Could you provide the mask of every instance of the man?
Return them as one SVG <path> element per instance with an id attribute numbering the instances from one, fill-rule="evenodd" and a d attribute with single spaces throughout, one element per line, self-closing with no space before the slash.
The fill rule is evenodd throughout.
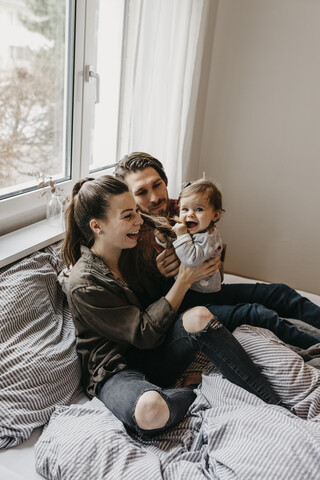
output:
<path id="1" fill-rule="evenodd" d="M 152 215 L 164 216 L 169 219 L 178 214 L 178 209 L 177 200 L 169 200 L 167 189 L 168 180 L 166 174 L 160 161 L 146 153 L 137 152 L 123 158 L 117 165 L 115 171 L 115 176 L 125 181 L 130 188 L 134 196 L 138 206 L 144 211 L 148 212 Z M 169 249 L 165 250 L 156 257 L 157 266 L 161 274 L 167 277 L 174 277 L 178 272 L 180 263 L 173 247 Z M 220 264 L 220 256 L 213 259 L 213 263 L 218 270 Z"/>
<path id="2" fill-rule="evenodd" d="M 320 329 L 320 308 L 307 299 L 300 296 L 296 291 L 284 284 L 257 284 L 222 284 L 221 291 L 213 293 L 204 293 L 188 290 L 180 311 L 199 305 L 210 305 L 210 309 L 228 329 L 232 331 L 238 326 L 245 323 L 270 329 L 280 338 L 289 343 L 306 348 L 310 340 L 291 323 L 279 317 L 300 319 Z M 168 218 L 178 214 L 177 200 L 169 200 L 167 189 L 168 180 L 161 162 L 150 155 L 142 152 L 136 152 L 124 157 L 117 165 L 115 171 L 115 176 L 126 182 L 130 188 L 139 207 L 153 215 L 162 215 Z M 177 274 L 179 267 L 179 262 L 173 248 L 165 250 L 156 257 L 157 266 L 161 274 L 167 277 L 172 277 Z M 210 260 L 218 269 L 220 265 L 220 256 Z"/>

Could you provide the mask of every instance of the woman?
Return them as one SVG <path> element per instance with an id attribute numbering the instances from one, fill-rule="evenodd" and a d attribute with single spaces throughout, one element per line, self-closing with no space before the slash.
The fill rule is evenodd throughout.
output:
<path id="1" fill-rule="evenodd" d="M 195 397 L 192 384 L 176 390 L 170 387 L 192 361 L 198 351 L 203 352 L 227 379 L 257 395 L 268 403 L 280 404 L 279 399 L 237 341 L 205 307 L 194 307 L 178 317 L 176 313 L 191 284 L 215 273 L 216 267 L 209 262 L 192 268 L 181 265 L 176 279 L 169 291 L 163 293 L 156 277 L 149 272 L 148 255 L 141 254 L 148 245 L 142 236 L 138 243 L 143 221 L 133 197 L 125 183 L 111 176 L 103 176 L 97 179 L 88 178 L 80 181 L 74 186 L 71 201 L 67 211 L 67 228 L 63 251 L 63 256 L 66 263 L 73 266 L 69 278 L 67 295 L 76 328 L 77 348 L 82 364 L 83 384 L 88 396 L 96 396 L 128 427 L 141 434 L 154 434 L 179 422 L 184 416 Z M 141 298 L 151 299 L 153 303 L 141 302 Z"/>

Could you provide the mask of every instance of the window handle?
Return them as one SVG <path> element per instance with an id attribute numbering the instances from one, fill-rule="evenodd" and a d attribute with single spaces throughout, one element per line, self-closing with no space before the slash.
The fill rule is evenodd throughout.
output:
<path id="1" fill-rule="evenodd" d="M 86 65 L 85 77 L 85 81 L 89 82 L 89 83 L 95 79 L 96 83 L 96 88 L 95 103 L 99 103 L 100 99 L 100 79 L 99 75 L 95 70 L 94 72 L 93 66 L 89 65 Z"/>

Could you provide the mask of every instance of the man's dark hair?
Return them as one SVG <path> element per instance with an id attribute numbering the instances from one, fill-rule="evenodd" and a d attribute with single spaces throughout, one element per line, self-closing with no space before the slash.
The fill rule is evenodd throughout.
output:
<path id="1" fill-rule="evenodd" d="M 134 152 L 129 155 L 124 156 L 116 165 L 114 173 L 116 177 L 124 181 L 127 174 L 131 173 L 151 167 L 155 169 L 158 173 L 167 187 L 168 180 L 162 164 L 160 161 L 148 154 L 143 152 Z"/>

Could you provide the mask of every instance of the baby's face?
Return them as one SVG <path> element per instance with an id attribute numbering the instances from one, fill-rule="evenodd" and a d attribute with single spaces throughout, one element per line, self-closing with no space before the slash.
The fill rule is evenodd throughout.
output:
<path id="1" fill-rule="evenodd" d="M 215 210 L 209 203 L 206 195 L 193 195 L 193 196 L 182 198 L 180 200 L 180 219 L 187 227 L 188 232 L 191 234 L 199 233 L 205 231 L 209 226 L 212 221 L 218 220 L 220 213 Z"/>

